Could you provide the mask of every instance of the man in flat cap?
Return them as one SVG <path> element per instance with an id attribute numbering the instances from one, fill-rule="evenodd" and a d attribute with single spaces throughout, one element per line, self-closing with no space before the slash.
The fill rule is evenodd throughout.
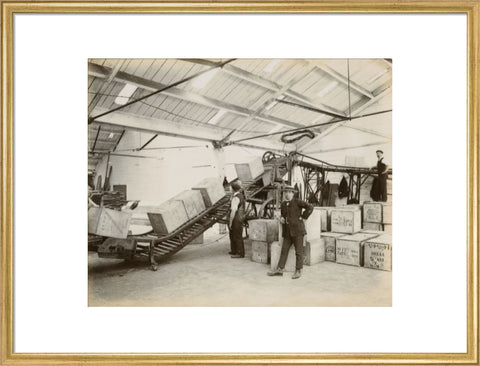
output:
<path id="1" fill-rule="evenodd" d="M 231 203 L 228 228 L 229 228 L 230 243 L 231 251 L 228 253 L 231 254 L 231 258 L 244 258 L 245 252 L 244 247 L 244 243 L 242 235 L 243 229 L 243 223 L 245 211 L 245 198 L 242 192 L 242 186 L 240 181 L 236 180 L 230 184 L 233 192 Z"/>
<path id="2" fill-rule="evenodd" d="M 281 214 L 280 221 L 282 224 L 283 240 L 280 258 L 276 269 L 267 273 L 270 276 L 282 276 L 290 248 L 293 243 L 295 248 L 296 260 L 296 269 L 292 279 L 297 279 L 301 277 L 301 271 L 303 267 L 304 256 L 303 249 L 303 238 L 306 233 L 304 221 L 308 219 L 313 210 L 313 206 L 304 201 L 294 197 L 295 189 L 289 185 L 284 188 L 284 200 L 281 205 Z"/>
<path id="3" fill-rule="evenodd" d="M 388 197 L 387 196 L 387 182 L 389 165 L 384 159 L 382 150 L 376 150 L 377 160 L 377 165 L 371 169 L 376 169 L 378 176 L 378 185 L 379 191 L 378 189 L 379 196 L 378 201 L 386 202 Z"/>

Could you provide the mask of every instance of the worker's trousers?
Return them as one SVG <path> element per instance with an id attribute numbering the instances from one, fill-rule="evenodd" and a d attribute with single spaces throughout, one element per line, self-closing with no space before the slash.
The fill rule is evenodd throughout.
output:
<path id="1" fill-rule="evenodd" d="M 379 201 L 386 202 L 388 198 L 387 195 L 387 179 L 388 175 L 386 174 L 381 174 L 378 176 L 379 192 Z"/>
<path id="2" fill-rule="evenodd" d="M 231 251 L 232 253 L 240 255 L 240 256 L 244 256 L 245 252 L 244 247 L 244 243 L 242 235 L 243 231 L 243 226 L 237 216 L 236 215 L 232 223 L 232 228 L 231 226 L 229 234 L 230 238 L 230 243 Z"/>
<path id="3" fill-rule="evenodd" d="M 278 265 L 278 269 L 284 269 L 288 256 L 289 251 L 292 244 L 293 243 L 295 247 L 296 263 L 296 270 L 301 270 L 303 267 L 304 256 L 303 249 L 303 236 L 293 236 L 288 235 L 283 238 L 283 242 L 282 246 L 280 259 Z"/>

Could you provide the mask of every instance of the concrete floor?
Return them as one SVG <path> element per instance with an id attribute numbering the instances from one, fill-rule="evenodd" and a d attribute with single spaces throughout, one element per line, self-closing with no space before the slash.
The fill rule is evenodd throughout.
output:
<path id="1" fill-rule="evenodd" d="M 94 252 L 88 253 L 89 285 L 89 306 L 280 306 L 392 306 L 392 272 L 388 272 L 327 262 L 304 267 L 301 279 L 291 280 L 292 273 L 285 273 L 283 277 L 270 277 L 266 275 L 269 265 L 252 262 L 247 256 L 242 259 L 231 259 L 227 253 L 229 249 L 228 236 L 219 235 L 210 230 L 205 233 L 204 244 L 191 244 L 158 266 L 158 270 L 154 273 L 146 263 L 133 263 L 120 260 L 102 259 Z"/>

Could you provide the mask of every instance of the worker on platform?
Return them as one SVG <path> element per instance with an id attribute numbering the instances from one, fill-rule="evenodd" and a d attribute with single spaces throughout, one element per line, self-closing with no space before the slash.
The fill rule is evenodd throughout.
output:
<path id="1" fill-rule="evenodd" d="M 385 160 L 383 156 L 383 150 L 376 150 L 377 160 L 377 165 L 371 169 L 376 169 L 378 175 L 377 179 L 378 185 L 378 201 L 387 202 L 387 182 L 389 166 Z"/>
<path id="2" fill-rule="evenodd" d="M 241 181 L 237 180 L 231 183 L 232 191 L 233 191 L 229 216 L 228 218 L 229 222 L 228 224 L 231 250 L 228 254 L 231 254 L 231 258 L 244 258 L 245 253 L 243 237 L 242 238 L 243 226 L 245 219 L 245 198 L 243 194 Z"/>
<path id="3" fill-rule="evenodd" d="M 295 188 L 287 185 L 284 189 L 284 200 L 281 205 L 281 214 L 280 221 L 282 225 L 283 240 L 280 258 L 276 269 L 267 273 L 270 276 L 282 276 L 291 245 L 293 244 L 295 248 L 296 262 L 296 269 L 292 279 L 297 279 L 301 277 L 301 272 L 303 267 L 304 257 L 303 248 L 304 236 L 306 232 L 304 221 L 308 219 L 313 210 L 313 206 L 306 202 L 298 198 L 294 198 Z"/>

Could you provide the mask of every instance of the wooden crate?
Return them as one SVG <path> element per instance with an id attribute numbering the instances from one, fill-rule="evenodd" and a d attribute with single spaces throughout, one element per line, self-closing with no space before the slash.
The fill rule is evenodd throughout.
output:
<path id="1" fill-rule="evenodd" d="M 217 177 L 213 177 L 211 178 L 207 178 L 201 181 L 194 186 L 191 190 L 198 190 L 201 192 L 205 205 L 207 208 L 212 206 L 226 195 L 221 179 Z"/>
<path id="2" fill-rule="evenodd" d="M 235 166 L 234 164 L 226 164 L 225 167 L 225 175 L 228 183 L 229 183 L 237 179 L 238 179 L 238 177 Z"/>
<path id="3" fill-rule="evenodd" d="M 320 238 L 316 239 L 307 241 L 304 247 L 304 264 L 309 266 L 320 263 L 325 261 L 326 254 L 325 247 L 325 238 Z"/>
<path id="4" fill-rule="evenodd" d="M 98 248 L 97 252 L 99 257 L 104 258 L 109 258 L 128 259 L 132 258 L 135 253 L 136 245 L 134 240 L 132 239 L 107 238 Z"/>
<path id="5" fill-rule="evenodd" d="M 319 239 L 321 235 L 322 222 L 322 211 L 319 207 L 315 207 L 313 211 L 306 222 L 305 221 L 305 226 L 307 234 L 306 236 L 308 240 L 310 240 Z"/>
<path id="6" fill-rule="evenodd" d="M 356 207 L 351 208 L 337 208 L 332 210 L 331 217 L 331 232 L 346 233 L 350 234 L 358 232 L 361 230 L 361 211 Z"/>
<path id="7" fill-rule="evenodd" d="M 380 202 L 364 202 L 363 207 L 363 220 L 364 222 L 375 223 L 382 223 L 383 215 L 383 204 Z"/>
<path id="8" fill-rule="evenodd" d="M 325 241 L 325 260 L 335 262 L 336 260 L 336 240 L 346 235 L 347 234 L 339 233 L 325 232 L 327 233 L 322 233 L 322 237 Z"/>
<path id="9" fill-rule="evenodd" d="M 377 237 L 377 234 L 359 233 L 354 234 L 346 236 L 337 239 L 336 244 L 336 263 L 345 264 L 356 266 L 363 266 L 363 250 L 364 242 L 370 239 Z"/>
<path id="10" fill-rule="evenodd" d="M 235 166 L 238 178 L 242 181 L 251 181 L 257 178 L 263 174 L 264 169 L 261 157 L 257 157 L 248 161 L 240 163 L 235 164 Z"/>
<path id="11" fill-rule="evenodd" d="M 365 202 L 363 205 L 363 221 L 373 223 L 392 223 L 392 205 L 388 203 L 380 202 Z"/>
<path id="12" fill-rule="evenodd" d="M 367 268 L 377 269 L 387 271 L 392 271 L 392 235 L 384 234 L 377 237 L 367 240 L 364 244 L 364 266 Z"/>
<path id="13" fill-rule="evenodd" d="M 316 207 L 320 212 L 321 224 L 321 228 L 322 232 L 327 232 L 331 231 L 331 211 L 335 208 L 331 207 Z"/>
<path id="14" fill-rule="evenodd" d="M 263 263 L 266 264 L 270 263 L 271 251 L 270 247 L 272 243 L 262 241 L 258 241 L 252 240 L 251 244 L 252 246 L 252 250 L 251 248 L 252 254 L 252 261 L 259 263 Z"/>
<path id="15" fill-rule="evenodd" d="M 127 238 L 131 218 L 132 214 L 128 212 L 124 212 L 100 207 L 91 207 L 88 211 L 88 233 L 112 238 L 123 239 Z"/>
<path id="16" fill-rule="evenodd" d="M 276 241 L 271 244 L 271 269 L 273 270 L 277 268 L 281 253 L 281 242 Z M 294 246 L 293 244 L 290 248 L 284 270 L 287 272 L 294 272 L 296 268 L 296 258 Z"/>
<path id="17" fill-rule="evenodd" d="M 392 224 L 386 224 L 382 225 L 384 226 L 384 232 L 387 234 L 392 235 Z"/>
<path id="18" fill-rule="evenodd" d="M 175 200 L 170 200 L 155 208 L 152 212 L 148 212 L 148 216 L 153 229 L 157 234 L 162 235 L 166 235 L 174 231 L 188 221 L 188 217 L 186 212 L 185 207 L 181 201 Z"/>
<path id="19" fill-rule="evenodd" d="M 384 203 L 383 208 L 383 221 L 381 221 L 385 224 L 392 224 L 392 204 L 387 202 L 388 203 Z"/>
<path id="20" fill-rule="evenodd" d="M 362 232 L 366 230 L 375 231 L 383 231 L 383 224 L 381 223 L 377 223 L 363 222 L 363 228 Z"/>
<path id="21" fill-rule="evenodd" d="M 172 200 L 180 201 L 184 204 L 187 215 L 189 219 L 191 219 L 198 215 L 206 209 L 201 192 L 198 190 L 186 190 L 171 199 Z"/>
<path id="22" fill-rule="evenodd" d="M 375 234 L 379 236 L 385 234 L 383 230 L 374 230 L 368 229 L 364 229 L 360 232 L 362 233 L 373 234 Z"/>
<path id="23" fill-rule="evenodd" d="M 255 220 L 249 220 L 249 228 L 248 230 L 249 236 L 252 241 L 256 241 L 271 242 L 279 240 L 279 224 L 277 220 L 273 219 L 259 219 Z"/>

